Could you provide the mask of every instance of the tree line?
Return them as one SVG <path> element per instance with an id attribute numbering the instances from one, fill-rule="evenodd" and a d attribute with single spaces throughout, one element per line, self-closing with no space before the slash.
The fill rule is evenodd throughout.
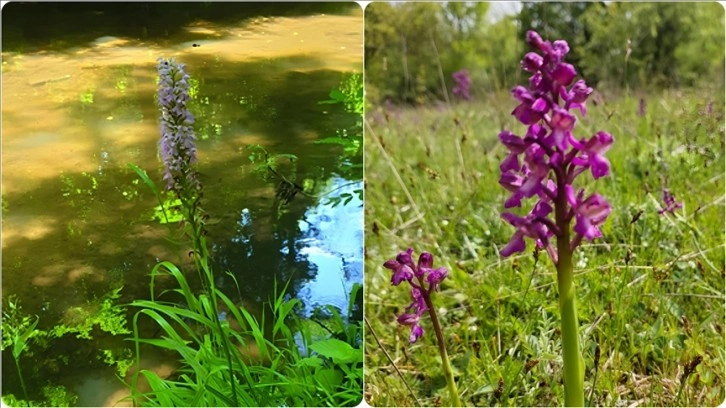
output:
<path id="1" fill-rule="evenodd" d="M 717 3 L 643 3 L 637 2 L 613 3 L 557 3 L 523 2 L 518 12 L 496 18 L 492 16 L 490 3 L 477 2 L 417 3 L 382 3 L 374 2 L 365 9 L 365 66 L 368 100 L 378 102 L 385 100 L 400 103 L 424 103 L 453 98 L 451 90 L 455 85 L 452 74 L 463 69 L 471 76 L 473 98 L 488 92 L 510 89 L 512 85 L 525 79 L 519 63 L 527 49 L 524 41 L 526 30 L 534 29 L 548 40 L 565 39 L 572 49 L 567 59 L 580 69 L 589 84 L 610 89 L 632 89 L 697 86 L 724 86 L 724 7 Z"/>

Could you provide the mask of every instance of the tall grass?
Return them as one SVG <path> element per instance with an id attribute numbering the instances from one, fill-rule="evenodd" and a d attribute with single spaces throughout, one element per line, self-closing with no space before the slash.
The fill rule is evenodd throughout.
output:
<path id="1" fill-rule="evenodd" d="M 366 317 L 370 325 L 366 338 L 366 397 L 374 406 L 437 405 L 445 395 L 445 380 L 432 367 L 438 367 L 435 344 L 429 339 L 409 348 L 406 333 L 396 327 L 395 315 L 400 307 L 383 262 L 393 253 L 412 242 L 427 248 L 451 270 L 451 278 L 442 284 L 440 318 L 448 334 L 455 373 L 464 403 L 477 406 L 506 405 L 531 406 L 556 405 L 563 400 L 562 367 L 555 280 L 545 256 L 533 250 L 515 258 L 501 259 L 497 253 L 515 231 L 499 217 L 507 194 L 498 184 L 499 164 L 506 153 L 496 137 L 500 130 L 513 127 L 510 96 L 502 94 L 472 103 L 443 107 L 369 109 L 366 138 Z M 585 361 L 585 391 L 592 405 L 719 405 L 724 399 L 724 137 L 724 92 L 705 90 L 667 90 L 599 97 L 579 124 L 582 138 L 606 127 L 617 140 L 608 154 L 614 177 L 597 181 L 597 190 L 614 205 L 600 241 L 583 246 L 573 261 L 579 292 L 581 339 Z M 662 188 L 669 188 L 685 206 L 673 214 L 660 215 Z M 648 103 L 646 116 L 637 115 L 640 96 Z"/>

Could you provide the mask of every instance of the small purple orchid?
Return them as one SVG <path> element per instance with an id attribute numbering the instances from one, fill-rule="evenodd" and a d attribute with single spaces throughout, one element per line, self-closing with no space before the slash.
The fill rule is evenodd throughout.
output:
<path id="1" fill-rule="evenodd" d="M 399 253 L 396 258 L 386 261 L 382 266 L 393 271 L 391 279 L 392 285 L 397 286 L 404 282 L 408 282 L 410 286 L 412 302 L 406 307 L 404 312 L 397 319 L 398 323 L 405 326 L 410 326 L 409 343 L 414 343 L 424 335 L 424 331 L 420 324 L 421 318 L 425 311 L 429 314 L 441 357 L 443 371 L 450 397 L 449 406 L 462 407 L 452 369 L 447 353 L 442 328 L 432 301 L 432 293 L 438 291 L 441 283 L 448 275 L 448 271 L 445 267 L 433 268 L 433 254 L 426 252 L 422 252 L 415 265 L 413 259 L 413 248 L 409 248 L 407 251 Z"/>
<path id="2" fill-rule="evenodd" d="M 420 253 L 417 265 L 413 263 L 413 248 L 409 248 L 406 252 L 400 252 L 395 259 L 387 260 L 383 266 L 393 271 L 391 282 L 395 287 L 405 281 L 411 285 L 411 291 L 412 303 L 406 307 L 406 312 L 398 317 L 398 322 L 403 325 L 411 326 L 411 332 L 409 338 L 410 343 L 416 342 L 424 333 L 423 328 L 418 324 L 422 314 L 430 309 L 430 297 L 432 292 L 438 291 L 440 283 L 448 276 L 448 270 L 443 267 L 433 269 L 433 255 L 427 252 Z"/>
<path id="3" fill-rule="evenodd" d="M 465 100 L 470 100 L 470 90 L 471 78 L 467 70 L 462 69 L 452 74 L 452 77 L 456 84 L 456 85 L 452 90 L 453 94 L 460 97 Z"/>
<path id="4" fill-rule="evenodd" d="M 672 214 L 678 209 L 683 207 L 683 202 L 676 202 L 674 195 L 670 193 L 669 189 L 665 188 L 667 189 L 663 189 L 663 202 L 665 203 L 665 207 L 657 212 L 659 215 L 663 215 L 667 212 Z"/>
<path id="5" fill-rule="evenodd" d="M 505 202 L 505 208 L 521 207 L 523 198 L 538 197 L 537 203 L 528 215 L 521 217 L 505 212 L 501 216 L 518 230 L 502 251 L 503 257 L 525 250 L 524 237 L 533 238 L 539 247 L 548 248 L 552 236 L 561 236 L 574 217 L 576 222 L 570 247 L 573 251 L 583 238 L 590 240 L 602 236 L 599 228 L 604 222 L 611 210 L 609 203 L 599 194 L 585 195 L 585 190 L 574 191 L 573 182 L 577 176 L 589 170 L 595 180 L 610 174 L 610 162 L 603 156 L 613 143 L 613 136 L 603 130 L 588 138 L 577 139 L 573 133 L 578 119 L 572 111 L 579 111 L 583 117 L 586 113 L 586 100 L 593 91 L 582 79 L 573 82 L 577 74 L 575 67 L 563 61 L 570 49 L 566 41 L 544 41 L 535 31 L 528 31 L 527 42 L 540 52 L 527 52 L 521 63 L 522 68 L 531 74 L 528 87 L 516 85 L 511 94 L 519 103 L 512 113 L 522 124 L 527 125 L 527 132 L 522 138 L 507 130 L 500 132 L 499 139 L 509 152 L 500 167 L 502 173 L 499 183 L 512 194 Z"/>

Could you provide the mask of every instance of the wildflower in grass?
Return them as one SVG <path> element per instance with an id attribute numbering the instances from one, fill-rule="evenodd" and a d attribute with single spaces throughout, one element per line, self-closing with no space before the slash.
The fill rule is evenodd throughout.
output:
<path id="1" fill-rule="evenodd" d="M 462 98 L 465 100 L 470 100 L 470 90 L 471 78 L 467 70 L 462 70 L 452 73 L 452 77 L 456 85 L 452 90 L 453 94 Z"/>
<path id="2" fill-rule="evenodd" d="M 638 116 L 642 117 L 646 115 L 646 102 L 644 98 L 640 98 L 639 102 L 638 111 Z"/>
<path id="3" fill-rule="evenodd" d="M 677 209 L 682 208 L 683 204 L 682 202 L 676 202 L 674 195 L 670 193 L 669 189 L 663 189 L 663 202 L 665 203 L 665 207 L 658 211 L 658 214 L 662 215 L 667 212 L 673 214 Z"/>
<path id="4" fill-rule="evenodd" d="M 522 217 L 506 211 L 501 217 L 516 229 L 509 243 L 502 248 L 501 255 L 505 257 L 526 250 L 525 238 L 533 239 L 538 247 L 546 250 L 557 267 L 562 325 L 565 395 L 567 406 L 582 406 L 584 402 L 584 365 L 580 355 L 577 318 L 574 297 L 572 254 L 584 239 L 592 240 L 602 236 L 601 228 L 611 211 L 611 206 L 604 197 L 575 187 L 576 177 L 589 172 L 595 180 L 610 175 L 610 162 L 604 157 L 615 139 L 608 132 L 600 131 L 589 137 L 578 138 L 576 134 L 577 112 L 586 116 L 586 101 L 593 91 L 582 78 L 576 81 L 577 69 L 564 60 L 571 48 L 565 40 L 546 41 L 533 31 L 528 31 L 526 40 L 535 50 L 525 55 L 521 62 L 522 69 L 532 74 L 526 86 L 518 85 L 511 92 L 518 104 L 511 114 L 528 127 L 523 137 L 506 130 L 500 132 L 499 139 L 509 152 L 499 167 L 502 173 L 499 182 L 511 194 L 504 204 L 505 208 L 521 207 L 523 200 L 533 198 L 537 199 L 531 211 Z"/>
<path id="5" fill-rule="evenodd" d="M 410 342 L 416 342 L 423 334 L 423 330 L 418 323 L 422 314 L 429 309 L 430 297 L 432 292 L 438 291 L 439 285 L 448 275 L 447 269 L 442 267 L 433 270 L 433 255 L 424 251 L 420 256 L 417 264 L 414 264 L 412 256 L 413 248 L 409 248 L 406 252 L 399 253 L 396 258 L 385 262 L 383 266 L 393 271 L 391 282 L 395 287 L 405 281 L 411 286 L 412 303 L 405 308 L 407 312 L 398 317 L 398 322 L 403 325 L 411 326 Z"/>
<path id="6" fill-rule="evenodd" d="M 174 59 L 167 60 L 160 58 L 157 65 L 159 76 L 158 101 L 161 112 L 161 121 L 160 130 L 161 134 L 160 147 L 161 156 L 164 166 L 164 174 L 163 178 L 167 184 L 167 189 L 178 192 L 186 188 L 197 191 L 201 188 L 197 173 L 192 166 L 196 161 L 196 138 L 192 126 L 194 119 L 187 106 L 190 99 L 189 90 L 189 76 L 185 71 L 185 65 L 177 63 Z"/>
<path id="7" fill-rule="evenodd" d="M 447 354 L 443 334 L 432 300 L 432 294 L 438 291 L 441 283 L 448 275 L 448 271 L 445 267 L 433 268 L 433 255 L 427 252 L 422 252 L 415 264 L 413 260 L 413 248 L 409 248 L 407 251 L 399 253 L 396 257 L 385 262 L 383 266 L 393 272 L 391 279 L 392 285 L 397 286 L 404 282 L 409 284 L 411 291 L 411 302 L 397 319 L 399 324 L 410 327 L 409 342 L 413 343 L 417 341 L 424 335 L 424 331 L 420 324 L 423 314 L 428 311 L 437 340 L 447 384 L 451 398 L 451 406 L 461 406 L 450 363 Z"/>

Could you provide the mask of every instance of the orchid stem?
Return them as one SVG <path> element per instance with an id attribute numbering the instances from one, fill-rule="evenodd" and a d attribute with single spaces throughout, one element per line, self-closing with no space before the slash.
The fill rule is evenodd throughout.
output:
<path id="1" fill-rule="evenodd" d="M 462 406 L 454 378 L 452 368 L 449 360 L 443 335 L 439 321 L 431 299 L 431 294 L 426 294 L 424 291 L 424 297 L 432 322 L 437 339 L 438 346 L 441 357 L 444 374 L 447 383 L 447 387 L 450 395 L 450 405 L 453 407 L 460 407 Z"/>
<path id="2" fill-rule="evenodd" d="M 575 288 L 573 280 L 572 252 L 569 241 L 569 231 L 565 228 L 566 233 L 558 238 L 558 252 L 559 258 L 557 263 L 559 299 L 561 318 L 561 329 L 564 371 L 565 405 L 569 407 L 584 407 L 584 362 L 581 355 L 579 341 L 579 327 L 575 299 Z"/>

